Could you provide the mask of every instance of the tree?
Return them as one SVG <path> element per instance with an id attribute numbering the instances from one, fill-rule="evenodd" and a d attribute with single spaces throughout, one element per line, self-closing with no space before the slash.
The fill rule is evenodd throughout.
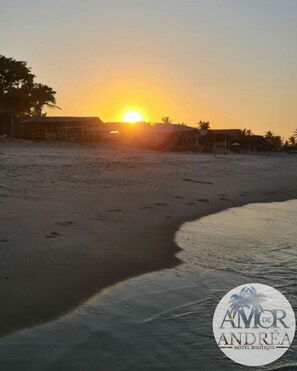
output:
<path id="1" fill-rule="evenodd" d="M 197 123 L 200 130 L 209 130 L 210 128 L 210 122 L 206 121 L 200 121 Z"/>
<path id="2" fill-rule="evenodd" d="M 240 134 L 243 136 L 249 136 L 253 135 L 252 130 L 250 129 L 243 128 L 245 129 L 240 130 Z"/>
<path id="3" fill-rule="evenodd" d="M 282 140 L 281 136 L 277 135 L 273 137 L 272 144 L 276 147 L 274 148 L 280 149 L 283 145 L 283 138 Z"/>
<path id="4" fill-rule="evenodd" d="M 297 128 L 294 132 L 293 136 L 296 138 L 297 138 Z"/>
<path id="5" fill-rule="evenodd" d="M 296 139 L 295 136 L 290 136 L 288 139 L 289 144 L 291 147 L 295 147 L 296 143 Z"/>
<path id="6" fill-rule="evenodd" d="M 265 134 L 265 138 L 267 141 L 271 141 L 274 136 L 274 133 L 271 131 L 267 131 Z"/>
<path id="7" fill-rule="evenodd" d="M 45 106 L 57 108 L 55 97 L 56 92 L 51 88 L 46 85 L 34 82 L 35 76 L 31 71 L 31 68 L 27 66 L 27 62 L 17 60 L 0 55 L 0 112 L 13 113 L 14 117 L 35 116 L 41 116 L 43 107 Z"/>
<path id="8" fill-rule="evenodd" d="M 57 93 L 51 88 L 51 87 L 37 83 L 34 86 L 31 93 L 32 103 L 33 106 L 31 110 L 33 116 L 40 116 L 38 117 L 43 116 L 42 111 L 45 105 L 46 106 L 50 108 L 60 108 L 56 106 L 55 94 Z"/>
<path id="9" fill-rule="evenodd" d="M 269 131 L 268 130 L 265 134 L 265 138 L 268 143 L 277 149 L 281 148 L 283 144 L 283 140 L 279 135 L 275 135 L 273 132 Z"/>
<path id="10" fill-rule="evenodd" d="M 173 122 L 172 118 L 171 120 L 169 116 L 165 116 L 161 118 L 162 122 L 165 124 L 172 124 Z"/>

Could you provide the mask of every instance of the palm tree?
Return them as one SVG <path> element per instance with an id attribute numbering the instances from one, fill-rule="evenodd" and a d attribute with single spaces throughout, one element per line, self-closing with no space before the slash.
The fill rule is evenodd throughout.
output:
<path id="1" fill-rule="evenodd" d="M 268 131 L 266 132 L 264 137 L 268 144 L 269 143 L 271 145 L 275 145 L 273 144 L 274 140 L 274 133 L 272 131 Z"/>
<path id="2" fill-rule="evenodd" d="M 294 136 L 290 136 L 288 139 L 290 146 L 293 147 L 296 145 L 296 137 Z"/>
<path id="3" fill-rule="evenodd" d="M 197 123 L 200 130 L 209 130 L 210 128 L 210 122 L 208 121 L 200 121 Z"/>
<path id="4" fill-rule="evenodd" d="M 293 136 L 296 138 L 297 138 L 297 128 L 294 132 Z"/>
<path id="5" fill-rule="evenodd" d="M 162 122 L 165 124 L 172 124 L 173 122 L 172 118 L 171 120 L 169 116 L 165 116 L 161 118 Z"/>
<path id="6" fill-rule="evenodd" d="M 267 131 L 265 134 L 265 138 L 267 141 L 271 141 L 273 139 L 274 135 L 275 134 L 271 131 Z"/>
<path id="7" fill-rule="evenodd" d="M 243 136 L 249 136 L 253 135 L 252 130 L 250 129 L 243 128 L 245 129 L 240 130 L 240 134 Z"/>
<path id="8" fill-rule="evenodd" d="M 46 115 L 42 113 L 44 107 L 46 106 L 50 108 L 61 109 L 61 108 L 56 105 L 56 100 L 54 95 L 57 93 L 51 88 L 46 85 L 36 83 L 33 88 L 31 93 L 31 97 L 33 104 L 33 106 L 31 112 L 33 116 L 36 116 L 41 117 Z"/>

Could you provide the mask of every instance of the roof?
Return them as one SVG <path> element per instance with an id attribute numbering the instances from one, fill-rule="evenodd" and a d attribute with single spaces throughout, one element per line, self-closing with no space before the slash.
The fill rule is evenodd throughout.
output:
<path id="1" fill-rule="evenodd" d="M 267 142 L 263 136 L 259 135 L 244 135 L 246 136 L 242 136 L 234 137 L 233 140 L 240 143 L 245 144 L 266 144 Z"/>
<path id="2" fill-rule="evenodd" d="M 188 132 L 196 131 L 198 130 L 193 127 L 190 127 L 185 125 L 175 124 L 158 123 L 156 124 L 151 125 L 151 131 L 158 133 L 169 133 Z"/>
<path id="3" fill-rule="evenodd" d="M 197 131 L 195 128 L 186 126 L 187 125 L 169 124 L 159 123 L 153 124 L 142 122 L 132 124 L 125 122 L 107 122 L 96 129 L 99 131 L 114 131 L 118 130 L 119 131 L 128 130 L 137 132 L 141 132 L 162 134 L 166 134 L 186 132 L 190 132 Z"/>
<path id="4" fill-rule="evenodd" d="M 75 122 L 85 122 L 89 121 L 94 120 L 98 121 L 98 123 L 102 123 L 102 121 L 97 117 L 81 117 L 61 116 L 53 116 L 51 117 L 48 116 L 44 117 L 32 117 L 21 121 L 21 124 L 32 123 L 41 123 L 39 124 L 46 123 L 56 123 Z"/>
<path id="5" fill-rule="evenodd" d="M 240 129 L 211 129 L 208 131 L 212 134 L 217 135 L 224 135 L 239 136 L 240 134 Z"/>
<path id="6" fill-rule="evenodd" d="M 106 123 L 102 123 L 97 129 L 96 127 L 96 131 L 104 132 L 119 131 L 120 131 L 127 128 L 133 128 L 135 124 L 131 124 L 126 122 L 104 122 Z"/>

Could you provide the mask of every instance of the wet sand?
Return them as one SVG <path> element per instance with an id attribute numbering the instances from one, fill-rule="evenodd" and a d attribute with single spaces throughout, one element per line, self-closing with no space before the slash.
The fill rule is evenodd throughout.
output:
<path id="1" fill-rule="evenodd" d="M 70 311 L 104 288 L 131 277 L 152 271 L 173 267 L 181 262 L 174 256 L 179 250 L 174 241 L 174 234 L 182 222 L 195 219 L 227 208 L 254 202 L 281 201 L 297 197 L 297 158 L 290 156 L 277 157 L 232 155 L 224 156 L 151 152 L 116 146 L 100 146 L 93 148 L 72 144 L 20 143 L 0 144 L 0 272 L 0 315 L 2 319 L 0 334 L 4 335 L 20 329 L 42 323 Z"/>
<path id="2" fill-rule="evenodd" d="M 135 371 L 142 370 L 183 370 L 244 371 L 248 368 L 228 359 L 218 347 L 212 334 L 212 317 L 219 300 L 236 285 L 259 282 L 277 287 L 289 300 L 295 311 L 297 306 L 297 297 L 295 287 L 295 277 L 297 254 L 297 232 L 295 228 L 297 213 L 297 200 L 278 203 L 252 204 L 227 210 L 201 218 L 197 221 L 184 223 L 176 234 L 176 242 L 184 249 L 177 254 L 184 263 L 177 267 L 147 274 L 121 282 L 93 297 L 75 310 L 53 321 L 19 331 L 7 336 L 0 338 L 0 353 L 1 367 L 6 371 L 69 370 L 73 371 L 106 370 Z M 254 368 L 256 370 L 297 370 L 297 336 L 289 350 L 278 360 L 272 364 Z"/>

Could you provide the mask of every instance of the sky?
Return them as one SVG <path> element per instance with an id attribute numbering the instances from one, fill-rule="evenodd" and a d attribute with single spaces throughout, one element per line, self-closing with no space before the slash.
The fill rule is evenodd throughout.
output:
<path id="1" fill-rule="evenodd" d="M 57 103 L 63 110 L 50 110 L 47 115 L 98 116 L 104 121 L 121 121 L 126 110 L 133 109 L 141 112 L 144 120 L 159 123 L 162 116 L 168 116 L 178 123 L 184 122 L 194 127 L 199 120 L 210 121 L 212 128 L 251 128 L 254 133 L 261 134 L 269 130 L 286 138 L 297 128 L 297 0 L 58 0 L 0 0 L 0 54 L 27 62 L 39 82 L 49 85 L 56 90 Z"/>

